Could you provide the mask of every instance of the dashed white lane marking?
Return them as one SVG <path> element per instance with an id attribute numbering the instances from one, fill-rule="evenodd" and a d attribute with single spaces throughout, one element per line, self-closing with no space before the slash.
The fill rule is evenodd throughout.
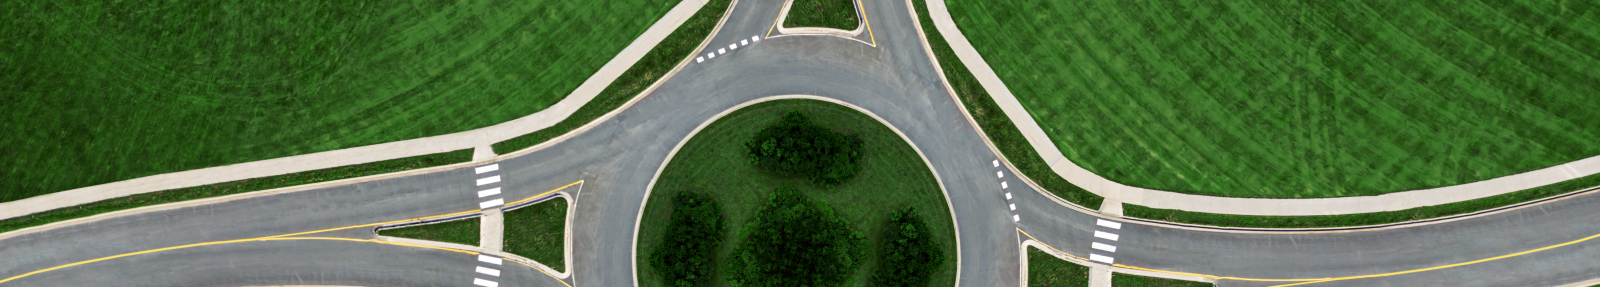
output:
<path id="1" fill-rule="evenodd" d="M 479 266 L 474 270 L 478 273 L 484 274 L 492 276 L 499 277 L 501 272 L 501 271 L 496 269 Z"/>
<path id="2" fill-rule="evenodd" d="M 999 164 L 998 160 L 994 160 L 993 162 L 993 166 L 998 168 Z"/>
<path id="3" fill-rule="evenodd" d="M 1119 235 L 1096 230 L 1093 236 L 1099 238 L 1106 239 L 1112 241 L 1118 241 Z"/>
<path id="4" fill-rule="evenodd" d="M 482 255 L 478 255 L 478 261 L 492 264 L 497 265 L 502 265 L 503 259 L 497 257 Z"/>
<path id="5" fill-rule="evenodd" d="M 1020 219 L 1019 215 L 1013 215 L 1014 222 L 1019 222 L 1020 220 Z"/>
<path id="6" fill-rule="evenodd" d="M 477 185 L 480 186 L 493 183 L 500 182 L 502 178 L 498 175 L 494 175 L 489 177 L 483 178 L 477 180 Z"/>
<path id="7" fill-rule="evenodd" d="M 1016 211 L 1016 207 L 1014 203 L 1010 204 L 1010 210 L 1014 211 L 1015 209 Z"/>
<path id="8" fill-rule="evenodd" d="M 724 48 L 719 48 L 718 50 L 718 54 L 722 54 L 726 53 L 726 49 Z"/>
<path id="9" fill-rule="evenodd" d="M 997 178 L 1003 178 L 1004 176 L 1002 171 L 997 171 Z"/>
<path id="10" fill-rule="evenodd" d="M 704 57 L 697 57 L 696 59 L 697 63 L 700 63 L 704 61 Z"/>
<path id="11" fill-rule="evenodd" d="M 734 50 L 737 49 L 738 45 L 736 44 L 729 44 L 731 45 L 727 48 L 730 50 Z"/>
<path id="12" fill-rule="evenodd" d="M 1092 247 L 1093 249 L 1100 250 L 1108 252 L 1116 252 L 1116 247 L 1111 245 L 1101 243 L 1097 242 L 1092 242 Z"/>
<path id="13" fill-rule="evenodd" d="M 714 58 L 716 55 L 716 53 L 708 52 L 707 57 L 709 59 Z"/>
<path id="14" fill-rule="evenodd" d="M 749 41 L 747 40 L 741 40 L 740 43 L 741 46 L 748 45 L 749 43 Z"/>
<path id="15" fill-rule="evenodd" d="M 1118 222 L 1101 219 L 1097 219 L 1096 225 L 1100 226 L 1115 229 L 1120 229 L 1121 225 L 1122 224 Z"/>
<path id="16" fill-rule="evenodd" d="M 1001 185 L 1003 190 L 1008 188 L 1008 186 L 1007 182 L 1003 181 L 1002 181 Z"/>
<path id="17" fill-rule="evenodd" d="M 474 285 L 489 287 L 497 287 L 498 283 L 496 282 L 483 279 L 479 278 L 475 278 L 473 282 Z"/>
<path id="18" fill-rule="evenodd" d="M 488 190 L 479 191 L 477 194 L 479 198 L 495 195 L 500 194 L 501 192 L 501 188 L 497 187 L 496 188 L 486 189 Z"/>
<path id="19" fill-rule="evenodd" d="M 495 199 L 488 201 L 480 202 L 480 209 L 487 209 L 485 208 L 496 206 L 503 205 L 504 203 L 503 199 Z"/>
<path id="20" fill-rule="evenodd" d="M 752 36 L 751 41 L 757 41 L 757 43 L 760 39 L 759 36 Z"/>
<path id="21" fill-rule="evenodd" d="M 1007 200 L 1013 199 L 1012 198 L 1012 197 L 1010 193 L 1008 192 L 1004 194 L 1006 195 L 1005 196 Z"/>
<path id="22" fill-rule="evenodd" d="M 483 166 L 475 168 L 475 173 L 478 174 L 482 174 L 488 172 L 497 171 L 498 169 L 498 164 L 490 164 L 492 165 Z"/>
<path id="23" fill-rule="evenodd" d="M 1090 254 L 1090 260 L 1095 261 L 1102 262 L 1108 264 L 1113 264 L 1113 262 L 1114 258 L 1107 256 L 1096 254 Z"/>

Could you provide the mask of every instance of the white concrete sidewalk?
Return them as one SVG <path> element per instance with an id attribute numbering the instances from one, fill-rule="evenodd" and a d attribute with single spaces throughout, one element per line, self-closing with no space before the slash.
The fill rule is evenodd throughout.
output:
<path id="1" fill-rule="evenodd" d="M 1282 216 L 1347 214 L 1392 211 L 1477 199 L 1555 183 L 1576 178 L 1600 173 L 1600 155 L 1556 166 L 1467 184 L 1391 193 L 1373 196 L 1308 199 L 1283 199 L 1237 198 L 1195 195 L 1133 187 L 1114 182 L 1090 172 L 1065 157 L 958 29 L 950 16 L 943 0 L 926 0 L 929 12 L 937 30 L 944 37 L 960 60 L 971 72 L 1007 116 L 1016 124 L 1032 147 L 1060 177 L 1093 193 L 1106 197 L 1108 202 L 1120 202 L 1158 208 L 1222 214 L 1257 215 L 1278 215 Z"/>
<path id="2" fill-rule="evenodd" d="M 473 148 L 484 149 L 495 143 L 547 128 L 565 119 L 596 96 L 611 83 L 704 6 L 706 0 L 686 0 L 679 3 L 564 99 L 542 111 L 510 121 L 478 129 L 436 136 L 237 164 L 156 175 L 64 191 L 0 204 L 0 219 L 12 218 L 49 210 L 144 193 L 345 166 Z M 492 151 L 483 150 L 475 152 L 474 161 L 493 155 Z"/>

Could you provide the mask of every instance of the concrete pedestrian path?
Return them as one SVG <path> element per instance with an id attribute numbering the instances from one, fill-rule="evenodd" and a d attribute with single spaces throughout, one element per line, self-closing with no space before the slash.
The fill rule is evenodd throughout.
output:
<path id="1" fill-rule="evenodd" d="M 1368 213 L 1401 210 L 1464 201 L 1498 195 L 1600 173 L 1600 155 L 1560 165 L 1487 180 L 1452 186 L 1397 192 L 1374 196 L 1304 199 L 1237 198 L 1194 195 L 1129 186 L 1108 180 L 1077 165 L 1065 157 L 955 25 L 943 0 L 927 0 L 930 15 L 938 32 L 944 37 L 960 60 L 971 72 L 1011 121 L 1015 123 L 1034 150 L 1048 162 L 1053 171 L 1066 180 L 1091 192 L 1107 198 L 1107 202 L 1120 202 L 1158 208 L 1222 214 L 1286 216 Z"/>
<path id="2" fill-rule="evenodd" d="M 0 219 L 4 219 L 110 199 L 151 192 L 286 174 L 396 159 L 466 149 L 475 149 L 474 162 L 494 157 L 493 151 L 488 149 L 491 144 L 547 128 L 567 118 L 592 99 L 704 6 L 706 0 L 685 0 L 678 4 L 561 101 L 539 112 L 510 121 L 478 129 L 436 136 L 344 149 L 143 177 L 64 191 L 0 204 Z"/>

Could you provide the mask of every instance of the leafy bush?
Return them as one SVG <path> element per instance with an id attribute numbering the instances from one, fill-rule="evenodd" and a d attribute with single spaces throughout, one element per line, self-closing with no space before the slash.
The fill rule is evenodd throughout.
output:
<path id="1" fill-rule="evenodd" d="M 779 121 L 761 130 L 745 144 L 751 162 L 767 172 L 783 176 L 805 176 L 818 186 L 829 187 L 846 182 L 854 178 L 860 169 L 860 161 L 864 144 L 858 135 L 839 133 L 811 123 L 804 113 L 794 110 L 789 112 Z"/>
<path id="2" fill-rule="evenodd" d="M 662 276 L 663 284 L 671 286 L 710 286 L 715 264 L 714 257 L 723 240 L 722 236 L 724 225 L 720 208 L 711 196 L 700 192 L 684 191 L 674 196 L 671 217 L 662 239 L 663 243 L 652 252 L 650 260 L 651 267 Z"/>
<path id="3" fill-rule="evenodd" d="M 773 193 L 769 202 L 741 232 L 745 237 L 728 262 L 728 279 L 734 286 L 837 286 L 860 265 L 866 255 L 865 237 L 860 233 L 849 228 L 848 223 L 834 214 L 832 209 L 811 200 L 792 187 L 782 187 Z"/>
<path id="4" fill-rule="evenodd" d="M 873 286 L 927 286 L 933 274 L 944 260 L 942 250 L 934 244 L 925 222 L 918 216 L 914 207 L 909 207 L 892 215 L 883 235 L 883 242 L 879 250 L 881 260 L 872 278 Z"/>

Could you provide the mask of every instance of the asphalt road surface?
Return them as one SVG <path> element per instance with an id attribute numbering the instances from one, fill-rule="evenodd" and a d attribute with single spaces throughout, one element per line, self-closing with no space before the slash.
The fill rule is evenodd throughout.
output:
<path id="1" fill-rule="evenodd" d="M 756 36 L 762 39 L 686 67 L 633 106 L 588 131 L 535 152 L 500 162 L 499 183 L 506 202 L 529 197 L 578 180 L 586 181 L 574 195 L 572 278 L 567 283 L 579 286 L 634 286 L 635 223 L 652 177 L 674 147 L 697 126 L 730 107 L 763 97 L 801 94 L 834 98 L 868 109 L 901 131 L 925 154 L 948 192 L 959 233 L 960 286 L 1016 286 L 1019 282 L 1020 228 L 1045 243 L 1077 256 L 1104 255 L 1130 266 L 1223 276 L 1259 278 L 1317 278 L 1377 274 L 1472 261 L 1561 243 L 1600 233 L 1600 196 L 1584 196 L 1472 219 L 1414 227 L 1366 231 L 1310 233 L 1197 231 L 1124 222 L 1119 230 L 1096 226 L 1096 215 L 1065 207 L 1018 182 L 1010 169 L 992 166 L 996 158 L 947 92 L 922 45 L 907 3 L 900 1 L 863 1 L 872 30 L 852 39 L 827 36 L 767 36 L 783 2 L 746 0 L 738 3 L 703 55 Z M 107 256 L 199 243 L 261 237 L 474 210 L 478 209 L 478 177 L 471 168 L 133 215 L 0 239 L 0 279 Z M 4 283 L 0 286 L 193 286 L 288 285 L 471 286 L 475 256 L 435 249 L 338 240 L 294 240 L 237 242 L 145 253 L 56 269 Z M 1600 277 L 1600 242 L 1586 242 L 1536 253 L 1459 267 L 1378 278 L 1319 283 L 1311 286 L 1508 286 L 1565 284 Z M 508 262 L 499 281 L 504 286 L 565 286 L 559 280 Z M 372 228 L 357 228 L 304 236 L 372 239 Z M 1222 286 L 1254 286 L 1282 284 L 1224 280 Z M 1093 241 L 1117 246 L 1115 253 L 1090 249 Z M 1093 238 L 1096 230 L 1119 235 L 1116 241 Z"/>

